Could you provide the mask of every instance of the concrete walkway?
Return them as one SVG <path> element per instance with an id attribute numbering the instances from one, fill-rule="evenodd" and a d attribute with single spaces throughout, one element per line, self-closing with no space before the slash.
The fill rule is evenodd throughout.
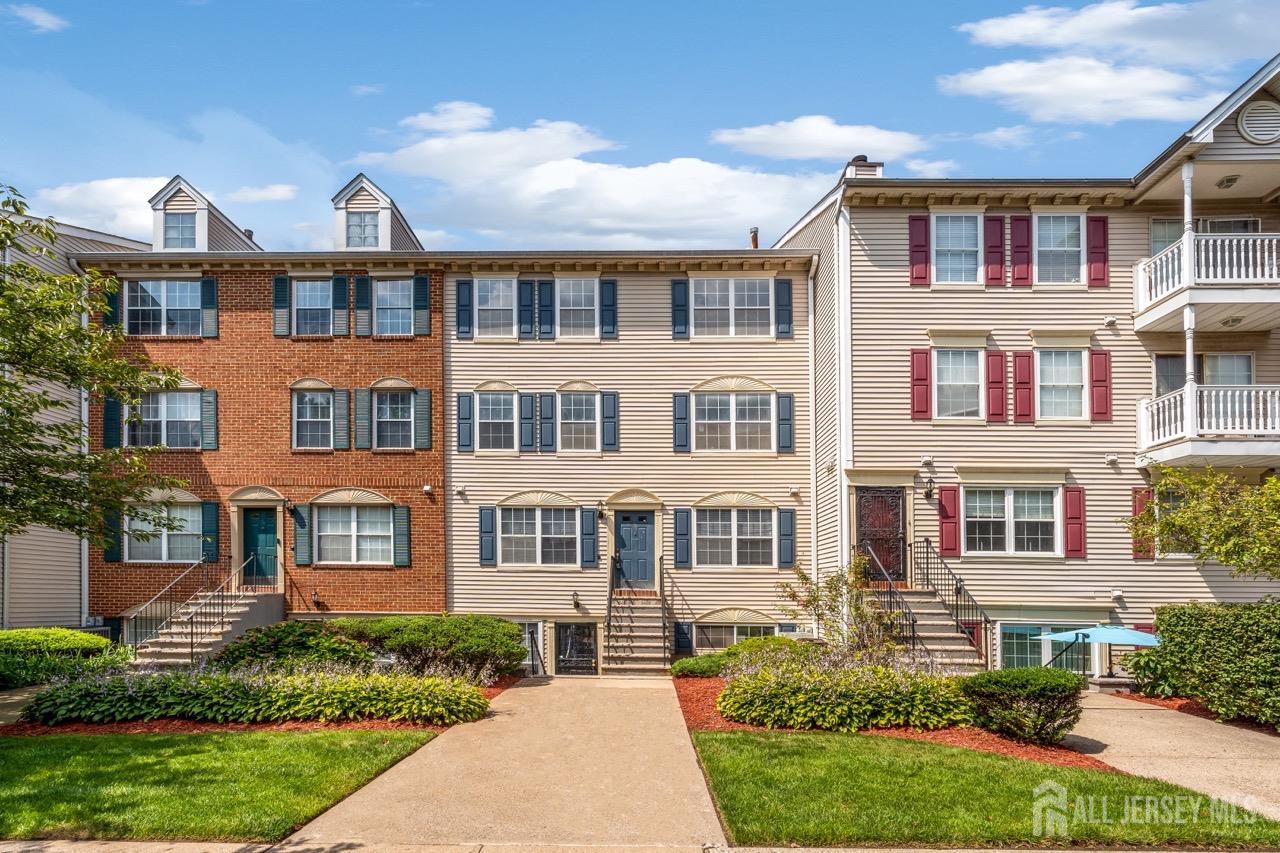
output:
<path id="1" fill-rule="evenodd" d="M 1137 775 L 1165 780 L 1251 809 L 1272 818 L 1280 820 L 1280 737 L 1224 724 L 1156 706 L 1102 693 L 1089 693 L 1085 699 L 1082 720 L 1064 742 L 1066 746 L 1096 757 L 1118 768 Z"/>
<path id="2" fill-rule="evenodd" d="M 41 690 L 43 686 L 33 686 L 31 687 L 17 688 L 0 691 L 0 724 L 17 722 L 20 711 L 36 693 Z"/>
<path id="3" fill-rule="evenodd" d="M 688 846 L 726 842 L 686 730 L 671 681 L 666 678 L 560 678 L 523 681 L 493 700 L 493 715 L 480 722 L 454 727 L 309 824 L 282 846 L 286 850 L 326 850 L 336 844 L 397 845 L 518 845 L 527 849 L 541 845 Z"/>

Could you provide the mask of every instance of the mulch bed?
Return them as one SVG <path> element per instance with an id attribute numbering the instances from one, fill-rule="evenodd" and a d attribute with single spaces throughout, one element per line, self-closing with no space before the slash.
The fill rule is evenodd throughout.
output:
<path id="1" fill-rule="evenodd" d="M 984 730 L 970 727 L 960 727 L 931 731 L 895 727 L 865 730 L 859 734 L 901 738 L 975 750 L 1059 766 L 1117 772 L 1115 768 L 1096 758 L 1079 753 L 1065 747 L 1042 746 L 1021 743 Z M 706 731 L 770 731 L 766 728 L 725 720 L 716 708 L 715 701 L 726 684 L 723 678 L 674 678 L 674 683 L 681 709 L 688 729 Z"/>
<path id="2" fill-rule="evenodd" d="M 1273 736 L 1280 736 L 1280 730 L 1274 727 L 1247 720 L 1222 720 L 1211 710 L 1198 700 L 1184 697 L 1154 697 L 1126 691 L 1113 694 L 1119 697 L 1142 703 L 1161 707 L 1235 727 L 1259 732 Z"/>

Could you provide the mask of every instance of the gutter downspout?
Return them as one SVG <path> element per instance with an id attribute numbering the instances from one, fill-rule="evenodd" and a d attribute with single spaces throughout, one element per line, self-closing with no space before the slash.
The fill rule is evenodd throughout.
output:
<path id="1" fill-rule="evenodd" d="M 815 315 L 815 285 L 816 271 L 820 262 L 820 255 L 816 252 L 811 258 L 808 277 L 807 304 L 808 364 L 809 430 L 810 475 L 810 500 L 809 515 L 811 576 L 816 585 L 820 578 L 820 568 L 818 564 L 818 533 L 817 522 L 818 464 L 815 437 L 816 431 L 815 362 L 816 348 L 814 323 Z M 812 627 L 816 637 L 817 629 L 816 622 Z"/>

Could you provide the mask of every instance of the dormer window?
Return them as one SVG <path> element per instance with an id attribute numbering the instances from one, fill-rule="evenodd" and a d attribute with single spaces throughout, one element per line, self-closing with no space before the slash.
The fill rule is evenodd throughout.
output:
<path id="1" fill-rule="evenodd" d="M 346 244 L 348 248 L 378 248 L 379 244 L 378 231 L 378 221 L 379 215 L 377 211 L 347 211 Z"/>
<path id="2" fill-rule="evenodd" d="M 196 249 L 196 212 L 165 212 L 164 217 L 164 248 L 169 249 Z"/>

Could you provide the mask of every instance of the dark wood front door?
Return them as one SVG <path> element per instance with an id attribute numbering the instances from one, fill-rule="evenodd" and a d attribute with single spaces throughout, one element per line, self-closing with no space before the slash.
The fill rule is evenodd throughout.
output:
<path id="1" fill-rule="evenodd" d="M 900 487 L 858 487 L 855 492 L 857 546 L 866 545 L 876 556 L 892 580 L 905 580 L 905 490 Z"/>
<path id="2" fill-rule="evenodd" d="M 654 533 L 654 514 L 650 512 L 618 512 L 616 516 L 616 532 L 619 576 L 616 580 L 621 587 L 636 589 L 653 589 L 655 584 Z"/>

